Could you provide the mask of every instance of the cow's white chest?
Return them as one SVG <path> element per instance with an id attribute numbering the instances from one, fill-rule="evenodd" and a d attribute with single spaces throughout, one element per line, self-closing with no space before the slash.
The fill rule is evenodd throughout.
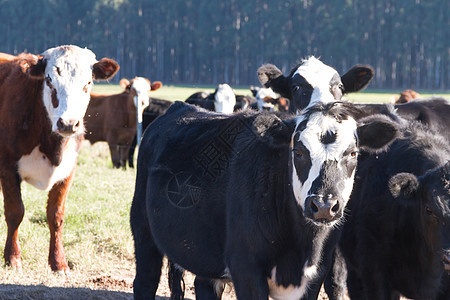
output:
<path id="1" fill-rule="evenodd" d="M 78 154 L 77 150 L 77 142 L 73 139 L 69 139 L 69 140 L 63 151 L 61 164 L 58 166 L 54 166 L 45 154 L 39 151 L 39 145 L 33 149 L 33 151 L 28 155 L 22 156 L 18 163 L 18 172 L 22 179 L 28 183 L 39 189 L 47 191 L 51 189 L 54 184 L 67 178 L 71 173 L 76 163 Z"/>
<path id="2" fill-rule="evenodd" d="M 308 289 L 309 284 L 314 278 L 317 274 L 317 266 L 314 265 L 310 266 L 305 265 L 303 269 L 303 275 L 301 281 L 300 286 L 288 285 L 290 286 L 286 287 L 277 284 L 276 279 L 276 267 L 272 268 L 271 276 L 268 280 L 269 289 L 270 293 L 270 297 L 276 300 L 296 300 L 300 299 L 304 296 Z"/>

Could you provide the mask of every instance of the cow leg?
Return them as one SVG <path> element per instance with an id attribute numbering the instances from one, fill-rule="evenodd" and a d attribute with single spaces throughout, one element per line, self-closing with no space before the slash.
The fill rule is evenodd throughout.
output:
<path id="1" fill-rule="evenodd" d="M 225 287 L 223 283 L 216 283 L 214 280 L 197 276 L 196 277 L 194 283 L 195 289 L 196 299 L 202 300 L 203 299 L 220 300 L 222 297 L 223 292 Z"/>
<path id="2" fill-rule="evenodd" d="M 169 260 L 168 262 L 169 266 L 168 276 L 169 286 L 171 292 L 171 296 L 170 299 L 173 300 L 180 300 L 184 299 L 185 285 L 183 277 L 183 270 L 177 268 L 173 262 Z"/>
<path id="3" fill-rule="evenodd" d="M 135 192 L 130 212 L 130 220 L 131 228 L 134 240 L 136 267 L 136 274 L 133 285 L 134 299 L 155 299 L 156 293 L 160 279 L 163 255 L 157 247 L 153 239 L 150 229 L 146 213 L 145 195 L 147 176 L 146 169 L 143 167 L 138 169 Z"/>
<path id="4" fill-rule="evenodd" d="M 67 273 L 69 269 L 65 256 L 63 245 L 62 231 L 63 229 L 65 206 L 65 201 L 74 176 L 75 168 L 74 168 L 69 176 L 62 181 L 55 184 L 50 191 L 49 194 L 47 206 L 47 220 L 50 232 L 50 238 L 49 255 L 48 259 L 51 269 L 56 272 L 63 272 Z"/>
<path id="5" fill-rule="evenodd" d="M 120 159 L 119 146 L 115 144 L 108 144 L 109 146 L 112 162 L 114 168 L 120 168 Z"/>
<path id="6" fill-rule="evenodd" d="M 268 299 L 269 289 L 267 279 L 264 275 L 264 271 L 254 260 L 254 258 L 242 256 L 236 253 L 231 259 L 229 265 L 231 275 L 236 293 L 238 299 L 242 299 L 257 300 Z"/>
<path id="7" fill-rule="evenodd" d="M 20 185 L 21 180 L 16 172 L 13 171 L 2 177 L 1 180 L 2 190 L 4 198 L 4 209 L 7 226 L 7 238 L 4 250 L 4 255 L 5 263 L 15 268 L 21 269 L 22 265 L 21 258 L 21 250 L 18 237 L 19 231 L 19 226 L 22 221 L 24 214 L 24 207 L 21 196 Z M 6 173 L 4 169 L 2 173 Z"/>
<path id="8" fill-rule="evenodd" d="M 129 166 L 130 168 L 134 168 L 134 155 L 135 149 L 137 145 L 137 137 L 135 136 L 131 145 L 128 152 L 128 160 Z"/>
<path id="9" fill-rule="evenodd" d="M 126 169 L 128 156 L 129 150 L 129 146 L 127 145 L 120 145 L 119 148 L 120 166 L 124 169 Z"/>

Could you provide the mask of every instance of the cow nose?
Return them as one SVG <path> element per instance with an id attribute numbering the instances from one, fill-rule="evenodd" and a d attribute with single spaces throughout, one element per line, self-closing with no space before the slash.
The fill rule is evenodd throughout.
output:
<path id="1" fill-rule="evenodd" d="M 327 200 L 321 195 L 310 196 L 310 210 L 314 220 L 319 221 L 331 221 L 336 215 L 339 211 L 340 207 L 338 200 L 329 196 Z"/>
<path id="2" fill-rule="evenodd" d="M 80 121 L 78 120 L 64 120 L 61 118 L 59 118 L 57 122 L 57 128 L 59 133 L 66 134 L 72 134 L 76 132 L 79 129 L 80 125 Z"/>

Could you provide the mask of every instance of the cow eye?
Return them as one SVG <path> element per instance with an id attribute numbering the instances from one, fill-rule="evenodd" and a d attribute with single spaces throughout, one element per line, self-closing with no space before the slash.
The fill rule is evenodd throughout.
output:
<path id="1" fill-rule="evenodd" d="M 426 209 L 426 213 L 429 215 L 433 215 L 433 213 L 430 207 L 427 206 Z"/>
<path id="2" fill-rule="evenodd" d="M 293 87 L 293 92 L 297 92 L 300 88 L 300 87 L 296 85 L 296 86 Z"/>
<path id="3" fill-rule="evenodd" d="M 357 156 L 357 151 L 352 151 L 350 154 L 351 158 L 356 158 Z"/>
<path id="4" fill-rule="evenodd" d="M 342 83 L 339 83 L 338 88 L 342 91 L 344 91 L 344 87 Z"/>
<path id="5" fill-rule="evenodd" d="M 293 151 L 295 156 L 295 158 L 299 159 L 303 158 L 303 153 L 299 150 L 298 149 L 294 149 Z"/>
<path id="6" fill-rule="evenodd" d="M 49 76 L 51 75 L 47 75 L 45 79 L 47 83 L 51 83 L 52 81 L 51 77 Z"/>

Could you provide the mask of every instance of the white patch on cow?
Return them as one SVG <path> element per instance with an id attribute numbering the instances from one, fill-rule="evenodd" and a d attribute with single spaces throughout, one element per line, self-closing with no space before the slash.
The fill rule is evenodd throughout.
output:
<path id="1" fill-rule="evenodd" d="M 271 88 L 267 88 L 261 87 L 258 91 L 256 95 L 258 110 L 261 111 L 265 108 L 271 110 L 273 110 L 274 106 L 273 104 L 265 102 L 265 98 L 270 98 L 275 99 L 279 97 Z"/>
<path id="2" fill-rule="evenodd" d="M 142 114 L 145 108 L 149 106 L 149 93 L 151 89 L 151 87 L 149 83 L 145 78 L 141 77 L 135 77 L 132 84 L 131 89 L 134 89 L 136 95 L 134 98 L 134 104 L 137 109 L 138 122 L 142 122 Z"/>
<path id="3" fill-rule="evenodd" d="M 66 144 L 62 154 L 62 160 L 59 166 L 54 166 L 47 157 L 43 153 L 39 151 L 39 145 L 35 147 L 29 155 L 23 155 L 17 164 L 19 176 L 28 183 L 39 189 L 47 191 L 51 189 L 54 184 L 67 178 L 71 173 L 76 163 L 78 154 L 77 149 L 78 145 L 76 139 L 69 139 L 67 144 Z"/>
<path id="4" fill-rule="evenodd" d="M 294 157 L 292 157 L 292 181 L 293 191 L 297 202 L 304 211 L 306 199 L 310 194 L 310 190 L 313 182 L 319 176 L 321 168 L 325 161 L 339 161 L 342 159 L 344 152 L 348 149 L 350 145 L 356 141 L 356 133 L 357 125 L 355 120 L 351 118 L 344 120 L 339 123 L 332 117 L 328 116 L 324 116 L 320 113 L 315 113 L 310 116 L 306 128 L 300 132 L 299 139 L 309 151 L 311 160 L 311 167 L 306 181 L 302 184 L 298 178 L 294 163 Z M 345 187 L 341 195 L 344 202 L 348 201 L 353 186 L 354 172 L 351 176 L 345 179 Z M 321 137 L 328 131 L 336 133 L 336 142 L 329 144 L 322 144 Z M 297 125 L 293 137 L 295 136 L 299 124 L 303 121 L 303 117 L 297 118 Z"/>
<path id="5" fill-rule="evenodd" d="M 303 276 L 301 280 L 300 286 L 290 285 L 286 287 L 279 285 L 276 281 L 276 267 L 273 268 L 271 272 L 271 276 L 268 280 L 269 289 L 270 293 L 270 297 L 276 300 L 294 300 L 301 299 L 305 294 L 312 279 L 314 279 L 317 274 L 317 265 L 309 266 L 308 267 L 306 263 L 303 269 Z"/>
<path id="6" fill-rule="evenodd" d="M 235 94 L 232 88 L 227 84 L 219 84 L 217 90 L 215 94 L 215 102 L 214 100 L 215 111 L 221 113 L 229 114 L 233 113 L 234 109 L 234 107 L 236 104 L 236 99 Z"/>
<path id="7" fill-rule="evenodd" d="M 302 276 L 300 286 L 295 286 L 291 284 L 287 287 L 278 284 L 276 280 L 276 273 L 277 271 L 276 266 L 272 269 L 270 278 L 268 278 L 268 282 L 271 298 L 278 300 L 282 300 L 301 299 L 305 295 L 312 280 L 314 280 L 318 274 L 320 264 L 322 260 L 323 248 L 330 232 L 327 229 L 322 231 L 318 231 L 313 241 L 313 248 L 311 258 L 303 265 Z"/>
<path id="8" fill-rule="evenodd" d="M 308 106 L 312 106 L 316 103 L 321 102 L 325 103 L 332 102 L 336 100 L 331 92 L 330 87 L 330 82 L 334 75 L 338 74 L 335 69 L 323 63 L 318 59 L 314 57 L 310 57 L 307 59 L 302 61 L 302 63 L 293 75 L 294 76 L 297 74 L 301 75 L 314 89 L 311 98 L 310 102 Z"/>
<path id="9" fill-rule="evenodd" d="M 41 54 L 47 61 L 45 72 L 46 81 L 44 79 L 43 101 L 48 113 L 52 126 L 52 131 L 57 132 L 57 123 L 60 118 L 64 121 L 80 121 L 80 126 L 75 133 L 84 133 L 84 128 L 82 121 L 90 99 L 90 95 L 93 79 L 93 66 L 96 62 L 95 55 L 92 51 L 70 45 L 72 46 L 62 46 L 50 49 Z M 52 88 L 56 90 L 56 93 L 59 104 L 55 109 L 52 103 Z M 46 80 L 50 80 L 51 89 Z"/>

